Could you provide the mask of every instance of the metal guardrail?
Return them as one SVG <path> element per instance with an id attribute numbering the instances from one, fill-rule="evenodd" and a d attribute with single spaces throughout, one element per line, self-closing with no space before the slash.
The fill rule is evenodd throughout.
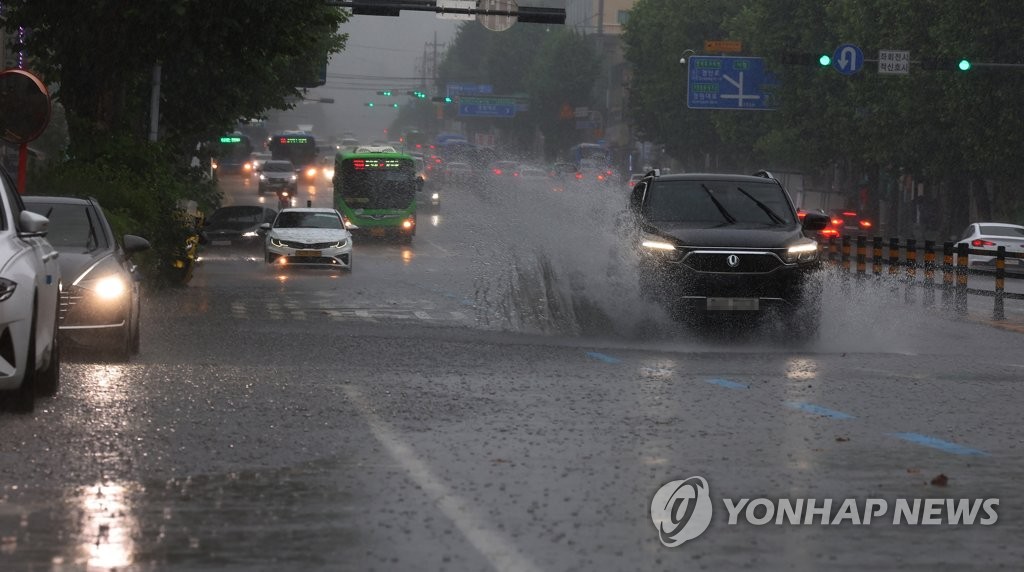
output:
<path id="1" fill-rule="evenodd" d="M 1005 292 L 1006 262 L 1008 258 L 1024 259 L 1024 254 L 1008 253 L 1002 245 L 995 250 L 975 249 L 964 243 L 943 242 L 942 247 L 942 263 L 937 263 L 936 242 L 924 241 L 923 249 L 913 238 L 902 242 L 897 238 L 889 238 L 887 245 L 882 236 L 871 237 L 870 259 L 868 255 L 868 237 L 864 236 L 829 237 L 826 260 L 845 276 L 863 279 L 870 277 L 881 278 L 884 274 L 892 279 L 891 293 L 898 297 L 900 285 L 904 287 L 904 298 L 906 303 L 916 303 L 917 289 L 923 288 L 923 303 L 925 307 L 934 307 L 936 303 L 936 291 L 940 292 L 943 308 L 963 317 L 968 313 L 967 300 L 968 294 L 993 297 L 993 320 L 1005 320 L 1005 299 L 1024 300 L 1024 293 Z M 980 272 L 968 268 L 969 254 L 995 257 L 995 272 Z M 967 287 L 969 274 L 995 275 L 994 291 Z M 917 281 L 918 270 L 923 270 L 923 281 Z M 936 273 L 941 273 L 941 282 L 936 282 Z M 870 260 L 871 274 L 866 270 Z"/>

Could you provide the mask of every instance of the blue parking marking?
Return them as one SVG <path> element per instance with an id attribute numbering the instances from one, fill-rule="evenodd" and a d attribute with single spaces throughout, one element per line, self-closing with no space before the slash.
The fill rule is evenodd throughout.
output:
<path id="1" fill-rule="evenodd" d="M 984 451 L 961 445 L 925 435 L 916 433 L 908 433 L 891 433 L 889 435 L 909 442 L 937 449 L 946 452 L 954 454 L 970 456 L 989 456 L 990 454 Z"/>
<path id="2" fill-rule="evenodd" d="M 705 380 L 707 383 L 730 389 L 749 389 L 749 385 L 725 379 L 715 378 Z"/>
<path id="3" fill-rule="evenodd" d="M 790 401 L 785 403 L 787 407 L 813 414 L 828 417 L 834 419 L 841 420 L 854 419 L 855 417 L 849 414 L 839 411 L 808 403 Z"/>
<path id="4" fill-rule="evenodd" d="M 615 364 L 622 363 L 620 359 L 604 354 L 597 352 L 587 352 L 587 356 L 591 358 L 596 359 L 605 363 L 611 364 Z"/>

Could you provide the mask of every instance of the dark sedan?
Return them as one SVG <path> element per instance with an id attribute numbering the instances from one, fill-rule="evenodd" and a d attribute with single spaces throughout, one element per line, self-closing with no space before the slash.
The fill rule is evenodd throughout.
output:
<path id="1" fill-rule="evenodd" d="M 126 360 L 140 350 L 140 295 L 135 265 L 130 260 L 131 255 L 149 248 L 149 241 L 134 235 L 124 235 L 121 245 L 117 242 L 102 209 L 95 199 L 62 197 L 26 196 L 24 201 L 28 209 L 46 216 L 50 222 L 48 239 L 59 252 L 59 260 L 63 281 L 63 290 L 60 295 L 60 335 L 71 346 L 107 353 L 120 360 Z"/>
<path id="2" fill-rule="evenodd" d="M 272 223 L 276 217 L 277 211 L 268 207 L 258 206 L 237 205 L 220 207 L 213 212 L 206 220 L 203 232 L 204 244 L 208 247 L 234 246 L 262 248 L 263 238 L 259 233 L 259 226 L 264 223 Z"/>

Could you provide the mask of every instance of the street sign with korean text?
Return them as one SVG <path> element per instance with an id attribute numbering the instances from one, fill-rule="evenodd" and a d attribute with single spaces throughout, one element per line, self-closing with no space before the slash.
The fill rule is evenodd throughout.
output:
<path id="1" fill-rule="evenodd" d="M 446 83 L 446 95 L 449 97 L 455 97 L 465 95 L 489 95 L 493 93 L 493 85 L 489 84 L 463 83 Z"/>
<path id="2" fill-rule="evenodd" d="M 458 115 L 464 117 L 477 117 L 510 118 L 515 116 L 517 107 L 515 99 L 470 97 L 459 97 L 459 104 Z"/>
<path id="3" fill-rule="evenodd" d="M 753 58 L 718 56 L 691 56 L 688 61 L 687 107 L 693 109 L 717 109 L 768 110 L 773 109 L 772 92 L 777 84 L 774 78 L 764 67 L 763 58 Z"/>
<path id="4" fill-rule="evenodd" d="M 837 47 L 833 55 L 832 66 L 843 75 L 852 75 L 858 72 L 862 69 L 864 62 L 864 58 L 863 53 L 858 46 L 851 44 L 843 44 Z"/>
<path id="5" fill-rule="evenodd" d="M 895 50 L 880 50 L 878 57 L 878 73 L 885 75 L 907 75 L 910 71 L 910 56 L 909 51 Z"/>
<path id="6" fill-rule="evenodd" d="M 738 40 L 706 40 L 704 43 L 704 50 L 707 52 L 732 53 L 738 53 L 742 51 L 742 42 Z"/>

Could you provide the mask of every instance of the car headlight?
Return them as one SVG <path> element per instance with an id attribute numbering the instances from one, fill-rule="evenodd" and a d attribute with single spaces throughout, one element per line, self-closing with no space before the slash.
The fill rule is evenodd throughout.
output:
<path id="1" fill-rule="evenodd" d="M 661 240 L 651 239 L 646 239 L 641 242 L 641 246 L 645 248 L 657 251 L 671 252 L 677 250 L 674 244 Z"/>
<path id="2" fill-rule="evenodd" d="M 811 262 L 817 260 L 820 246 L 816 241 L 811 241 L 790 246 L 787 250 L 785 257 L 787 263 L 802 262 Z"/>
<path id="3" fill-rule="evenodd" d="M 17 285 L 14 281 L 4 278 L 0 278 L 0 302 L 4 301 L 10 298 L 13 294 L 15 290 Z"/>
<path id="4" fill-rule="evenodd" d="M 434 193 L 431 195 L 431 199 L 437 201 L 435 200 L 439 200 L 439 193 Z"/>
<path id="5" fill-rule="evenodd" d="M 314 178 L 316 175 L 316 168 L 312 167 L 308 168 L 306 172 L 306 176 L 309 178 Z"/>
<path id="6" fill-rule="evenodd" d="M 272 246 L 281 248 L 286 247 L 286 246 L 282 240 L 276 237 L 272 237 L 270 240 L 270 243 Z"/>
<path id="7" fill-rule="evenodd" d="M 297 179 L 297 175 L 293 174 L 292 174 L 290 178 L 291 181 L 296 181 Z"/>
<path id="8" fill-rule="evenodd" d="M 259 180 L 264 181 L 267 179 L 265 175 L 261 173 L 259 176 Z"/>
<path id="9" fill-rule="evenodd" d="M 242 234 L 243 239 L 244 238 L 251 238 L 256 237 L 258 236 L 258 232 L 254 231 L 249 231 Z"/>
<path id="10" fill-rule="evenodd" d="M 110 275 L 95 281 L 88 285 L 82 284 L 96 293 L 101 299 L 110 300 L 116 299 L 124 295 L 127 290 L 127 286 L 125 282 L 121 277 L 114 275 Z"/>

